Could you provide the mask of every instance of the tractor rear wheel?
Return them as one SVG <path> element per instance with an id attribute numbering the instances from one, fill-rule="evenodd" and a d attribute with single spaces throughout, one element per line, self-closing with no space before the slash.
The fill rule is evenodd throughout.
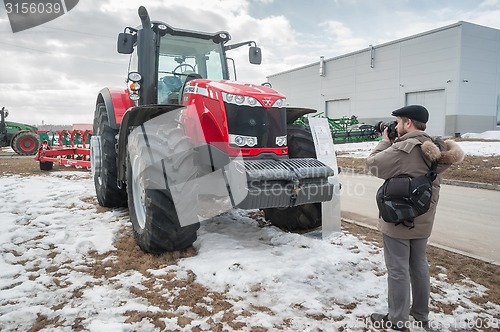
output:
<path id="1" fill-rule="evenodd" d="M 97 199 L 100 205 L 106 207 L 119 207 L 126 206 L 127 200 L 125 188 L 119 188 L 117 184 L 117 154 L 115 148 L 117 131 L 110 126 L 106 106 L 102 103 L 98 103 L 95 110 L 93 128 L 93 134 L 96 138 L 92 141 L 97 143 L 91 145 L 91 154 L 92 170 Z"/>
<path id="2" fill-rule="evenodd" d="M 143 251 L 154 254 L 159 254 L 184 249 L 192 245 L 196 239 L 199 226 L 197 211 L 197 198 L 198 187 L 189 181 L 195 180 L 198 168 L 194 165 L 192 145 L 182 131 L 173 124 L 152 127 L 147 125 L 147 133 L 144 126 L 137 127 L 129 136 L 128 145 L 127 186 L 129 211 L 136 241 L 139 246 Z"/>
<path id="3" fill-rule="evenodd" d="M 321 226 L 322 221 L 321 216 L 321 203 L 311 203 L 287 208 L 276 208 L 264 209 L 265 217 L 274 225 L 282 229 L 289 231 L 295 231 L 310 230 Z M 287 129 L 287 135 L 289 158 L 316 158 L 315 148 L 313 138 L 310 130 L 300 125 L 296 125 L 290 124 Z"/>
<path id="4" fill-rule="evenodd" d="M 21 131 L 14 136 L 12 142 L 12 147 L 15 152 L 20 155 L 35 155 L 40 147 L 40 141 L 38 136 L 34 133 L 30 131 Z"/>

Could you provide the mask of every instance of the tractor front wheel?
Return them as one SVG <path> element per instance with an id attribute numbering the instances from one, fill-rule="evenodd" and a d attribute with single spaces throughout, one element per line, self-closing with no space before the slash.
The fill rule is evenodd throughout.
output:
<path id="1" fill-rule="evenodd" d="M 299 231 L 310 230 L 321 226 L 322 221 L 321 216 L 321 203 L 311 203 L 287 208 L 274 208 L 264 209 L 265 217 L 274 225 L 284 230 L 291 231 Z M 316 158 L 315 148 L 313 138 L 310 130 L 300 125 L 288 125 L 287 132 L 287 137 L 289 152 L 289 158 Z"/>
<path id="2" fill-rule="evenodd" d="M 198 188 L 194 181 L 197 174 L 197 169 L 194 164 L 192 146 L 180 128 L 174 125 L 146 126 L 142 125 L 133 130 L 129 136 L 128 143 L 127 185 L 129 211 L 136 241 L 139 246 L 143 251 L 154 254 L 158 254 L 185 249 L 193 244 L 197 237 L 197 231 L 200 226 L 197 213 Z"/>
<path id="3" fill-rule="evenodd" d="M 35 155 L 40 147 L 40 142 L 39 138 L 35 133 L 28 131 L 21 131 L 14 136 L 11 145 L 13 149 L 17 154 L 22 155 Z"/>

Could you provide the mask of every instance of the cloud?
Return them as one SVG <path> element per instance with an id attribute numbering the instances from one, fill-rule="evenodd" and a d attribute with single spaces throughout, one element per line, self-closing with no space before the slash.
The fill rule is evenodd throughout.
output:
<path id="1" fill-rule="evenodd" d="M 478 8 L 485 9 L 489 9 L 500 6 L 500 0 L 486 0 L 482 1 L 478 7 Z"/>
<path id="2" fill-rule="evenodd" d="M 330 42 L 336 46 L 335 51 L 337 55 L 354 51 L 365 48 L 369 45 L 369 41 L 361 37 L 356 37 L 351 29 L 341 22 L 337 21 L 326 21 L 328 22 L 321 23 L 319 27 L 325 28 L 323 32 Z"/>
<path id="3" fill-rule="evenodd" d="M 254 2 L 258 4 L 270 4 L 274 3 L 274 0 L 251 0 Z"/>

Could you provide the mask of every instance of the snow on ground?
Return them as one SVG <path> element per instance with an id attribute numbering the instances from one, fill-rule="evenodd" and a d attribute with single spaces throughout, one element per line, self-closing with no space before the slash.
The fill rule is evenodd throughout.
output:
<path id="1" fill-rule="evenodd" d="M 461 134 L 461 138 L 468 139 L 475 139 L 494 140 L 499 140 L 500 138 L 500 131 L 485 131 L 487 132 L 479 133 L 466 133 L 462 135 Z"/>
<path id="2" fill-rule="evenodd" d="M 293 331 L 336 331 L 365 331 L 365 320 L 373 311 L 386 312 L 386 281 L 383 254 L 380 248 L 347 233 L 333 235 L 324 241 L 318 232 L 302 235 L 286 233 L 272 227 L 262 227 L 243 210 L 234 210 L 202 223 L 195 245 L 197 256 L 181 259 L 177 264 L 149 270 L 147 274 L 136 270 L 123 271 L 110 279 L 92 272 L 93 251 L 103 255 L 102 262 L 117 260 L 112 250 L 123 227 L 129 227 L 127 210 L 103 210 L 96 206 L 90 172 L 57 171 L 44 176 L 0 176 L 0 226 L 0 331 L 29 330 L 38 322 L 42 331 L 71 331 L 75 329 L 93 331 L 153 331 L 156 327 L 146 318 L 130 320 L 126 313 L 132 311 L 160 314 L 167 330 L 191 331 L 195 328 L 202 331 L 210 330 L 210 322 L 221 322 L 225 331 L 236 330 L 223 321 L 220 312 L 210 318 L 189 306 L 177 307 L 175 312 L 191 319 L 182 324 L 163 309 L 136 295 L 135 291 L 143 286 L 144 281 L 172 274 L 176 280 L 185 281 L 192 270 L 196 281 L 212 291 L 224 293 L 236 314 L 241 313 L 236 320 L 249 326 L 259 326 L 272 331 L 281 326 Z M 446 314 L 434 308 L 431 320 L 439 323 L 442 331 L 466 330 L 467 322 L 497 322 L 500 305 L 492 303 L 474 304 L 488 289 L 467 279 L 457 284 L 449 283 L 444 272 L 432 280 L 434 304 L 453 304 L 454 312 Z M 481 143 L 486 149 L 471 148 L 468 142 L 459 142 L 466 151 L 488 155 L 500 155 L 500 142 Z M 337 151 L 369 151 L 376 142 L 336 145 Z M 156 288 L 168 303 L 178 290 Z M 206 308 L 210 309 L 210 297 L 206 297 Z"/>

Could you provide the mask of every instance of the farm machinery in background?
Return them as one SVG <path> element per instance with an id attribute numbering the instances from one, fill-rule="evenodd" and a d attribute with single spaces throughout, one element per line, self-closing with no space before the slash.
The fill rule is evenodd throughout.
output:
<path id="1" fill-rule="evenodd" d="M 138 11 L 141 22 L 140 28 L 127 27 L 118 35 L 118 53 L 130 55 L 126 89 L 102 89 L 97 96 L 91 145 L 91 164 L 98 203 L 106 207 L 128 206 L 136 242 L 142 250 L 155 254 L 187 248 L 196 240 L 200 217 L 214 216 L 224 211 L 224 203 L 230 208 L 261 209 L 272 224 L 287 230 L 312 229 L 321 225 L 321 202 L 332 200 L 334 187 L 327 179 L 335 174 L 331 168 L 317 160 L 311 132 L 303 126 L 292 123 L 300 117 L 316 110 L 287 107 L 285 97 L 268 86 L 245 84 L 229 80 L 230 66 L 235 72 L 233 60 L 225 56 L 227 51 L 249 45 L 249 63 L 261 64 L 261 51 L 253 40 L 229 45 L 230 35 L 224 31 L 212 33 L 176 29 L 163 22 L 151 21 L 147 10 L 141 6 Z"/>
<path id="2" fill-rule="evenodd" d="M 372 141 L 380 139 L 380 135 L 376 130 L 375 126 L 367 124 L 359 123 L 358 118 L 354 115 L 350 117 L 332 118 L 326 117 L 324 113 L 323 112 L 311 115 L 303 115 L 293 123 L 307 127 L 309 126 L 308 117 L 321 117 L 327 119 L 333 139 L 335 144 L 350 143 L 368 141 Z"/>
<path id="3" fill-rule="evenodd" d="M 9 114 L 7 109 L 3 106 L 0 111 L 0 147 L 6 147 L 10 146 L 18 155 L 35 155 L 40 145 L 40 141 L 37 132 L 37 128 L 32 126 L 20 123 L 7 121 L 5 120 Z"/>
<path id="4" fill-rule="evenodd" d="M 53 169 L 54 163 L 67 166 L 72 166 L 78 168 L 85 168 L 90 169 L 90 143 L 92 134 L 92 130 L 85 130 L 73 129 L 71 130 L 58 130 L 54 132 L 48 131 L 39 131 L 39 137 L 41 144 L 36 153 L 35 160 L 39 161 L 40 170 L 49 171 Z"/>
<path id="5" fill-rule="evenodd" d="M 54 163 L 70 166 L 90 168 L 90 146 L 91 130 L 58 130 L 54 132 L 38 130 L 36 127 L 20 123 L 6 121 L 8 114 L 8 110 L 3 107 L 0 111 L 0 147 L 5 147 L 10 146 L 17 154 L 25 156 L 35 155 L 35 160 L 40 161 L 40 170 L 51 170 Z"/>

